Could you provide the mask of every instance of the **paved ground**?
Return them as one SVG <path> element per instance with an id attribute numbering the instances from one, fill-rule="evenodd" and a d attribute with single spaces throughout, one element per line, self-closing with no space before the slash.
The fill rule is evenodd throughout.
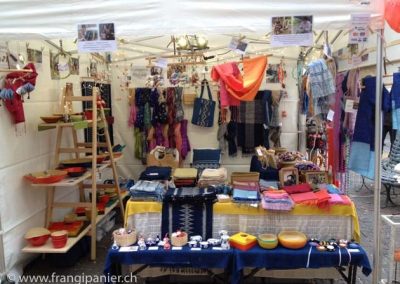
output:
<path id="1" fill-rule="evenodd" d="M 76 264 L 69 267 L 55 267 L 55 263 L 54 259 L 46 259 L 38 258 L 27 267 L 25 271 L 25 275 L 50 275 L 54 272 L 58 274 L 69 275 L 98 275 L 102 273 L 105 258 L 107 250 L 111 243 L 110 236 L 106 236 L 102 242 L 98 243 L 98 256 L 96 262 L 91 262 L 88 254 L 80 258 Z M 366 180 L 366 183 L 369 188 L 360 188 L 362 180 L 358 175 L 351 175 L 350 180 L 350 189 L 348 193 L 356 204 L 358 214 L 360 222 L 362 238 L 362 244 L 369 254 L 372 266 L 373 233 L 373 191 L 371 190 L 373 187 L 372 181 Z M 307 281 L 301 280 L 297 281 L 293 280 L 283 281 L 285 280 L 260 279 L 252 278 L 245 283 L 314 283 L 319 284 L 332 282 L 326 281 Z M 210 283 L 210 280 L 196 277 L 195 279 L 191 279 L 184 281 L 180 279 L 156 279 L 149 283 Z M 400 206 L 396 207 L 385 207 L 385 195 L 381 195 L 382 214 L 400 214 Z M 371 282 L 371 277 L 366 278 L 360 273 L 358 273 L 357 283 L 366 284 Z M 400 197 L 395 195 L 394 201 L 400 204 Z M 382 234 L 382 238 L 388 238 L 387 232 Z M 344 281 L 334 281 L 338 284 L 344 283 Z M 65 264 L 66 261 L 61 261 Z"/>

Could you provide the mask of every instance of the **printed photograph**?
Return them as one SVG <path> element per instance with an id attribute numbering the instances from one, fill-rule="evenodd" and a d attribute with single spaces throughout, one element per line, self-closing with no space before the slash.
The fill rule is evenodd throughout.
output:
<path id="1" fill-rule="evenodd" d="M 280 179 L 280 183 L 284 186 L 288 186 L 298 184 L 299 182 L 299 177 L 298 170 L 295 168 L 282 168 L 279 172 Z"/>
<path id="2" fill-rule="evenodd" d="M 292 22 L 293 28 L 293 33 L 296 34 L 301 34 L 312 33 L 313 19 L 313 17 L 311 16 L 297 16 L 293 17 L 293 24 Z"/>
<path id="3" fill-rule="evenodd" d="M 78 41 L 91 41 L 98 40 L 98 29 L 96 24 L 84 24 L 82 25 L 78 25 Z"/>
<path id="4" fill-rule="evenodd" d="M 102 40 L 115 40 L 115 33 L 114 24 L 112 23 L 108 23 L 104 24 L 99 24 L 100 38 Z"/>
<path id="5" fill-rule="evenodd" d="M 79 75 L 79 58 L 71 58 L 70 74 L 73 75 Z"/>
<path id="6" fill-rule="evenodd" d="M 42 63 L 42 51 L 33 49 L 27 48 L 27 53 L 28 61 L 38 63 Z"/>
<path id="7" fill-rule="evenodd" d="M 292 17 L 273 17 L 272 20 L 272 30 L 274 35 L 287 34 L 291 34 L 292 32 Z"/>

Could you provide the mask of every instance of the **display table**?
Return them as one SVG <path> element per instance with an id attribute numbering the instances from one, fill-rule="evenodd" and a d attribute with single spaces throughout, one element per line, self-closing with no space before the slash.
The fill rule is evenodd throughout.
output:
<path id="1" fill-rule="evenodd" d="M 219 230 L 226 230 L 230 233 L 235 233 L 241 231 L 255 235 L 267 232 L 276 234 L 283 230 L 300 230 L 308 236 L 323 239 L 329 239 L 333 237 L 340 239 L 354 239 L 360 242 L 360 231 L 357 213 L 354 204 L 350 206 L 342 205 L 333 205 L 328 208 L 322 209 L 314 206 L 298 205 L 289 213 L 276 213 L 264 210 L 260 207 L 257 208 L 233 203 L 222 203 L 216 202 L 213 208 L 213 237 L 217 237 Z M 155 202 L 135 201 L 129 200 L 126 205 L 125 224 L 136 229 L 139 233 L 145 236 L 155 236 L 161 234 L 161 219 L 162 203 Z"/>
<path id="2" fill-rule="evenodd" d="M 227 250 L 214 250 L 210 248 L 199 250 L 191 250 L 187 245 L 180 250 L 170 250 L 166 251 L 162 247 L 157 250 L 150 250 L 131 252 L 120 252 L 117 250 L 110 249 L 108 253 L 104 271 L 105 275 L 116 275 L 120 274 L 120 266 L 124 265 L 143 264 L 143 266 L 132 272 L 134 276 L 135 274 L 149 266 L 180 267 L 188 267 L 203 268 L 208 270 L 208 274 L 216 279 L 220 279 L 222 283 L 226 283 L 226 279 L 221 279 L 210 270 L 212 268 L 222 268 L 227 274 L 231 271 L 233 260 L 233 249 Z"/>
<path id="3" fill-rule="evenodd" d="M 345 281 L 350 284 L 355 284 L 357 269 L 358 266 L 362 267 L 362 272 L 366 275 L 371 274 L 371 267 L 366 252 L 361 246 L 355 251 L 343 248 L 334 252 L 320 252 L 314 247 L 307 246 L 299 250 L 292 250 L 279 247 L 272 250 L 266 250 L 257 246 L 247 251 L 241 251 L 234 249 L 225 251 L 221 250 L 204 249 L 200 251 L 194 251 L 187 247 L 179 251 L 172 250 L 166 251 L 160 247 L 157 251 L 149 251 L 122 252 L 110 249 L 107 256 L 104 272 L 107 275 L 119 275 L 121 265 L 143 264 L 143 266 L 132 273 L 134 275 L 148 266 L 188 267 L 205 268 L 222 268 L 228 272 L 231 276 L 231 283 L 240 283 L 242 279 L 243 269 L 247 267 L 255 268 L 247 277 L 254 275 L 260 268 L 273 269 L 291 269 L 312 268 L 335 267 L 337 268 Z M 347 276 L 344 272 L 344 266 L 349 266 Z M 210 276 L 215 276 L 210 272 Z"/>
<path id="4" fill-rule="evenodd" d="M 365 250 L 360 246 L 355 250 L 343 248 L 337 249 L 333 252 L 323 252 L 319 251 L 314 247 L 307 245 L 305 248 L 297 250 L 287 249 L 279 246 L 275 249 L 271 250 L 266 250 L 257 246 L 247 251 L 234 250 L 234 263 L 232 279 L 232 283 L 240 283 L 242 276 L 243 268 L 250 267 L 254 268 L 251 273 L 246 276 L 246 278 L 255 275 L 260 269 L 264 268 L 274 270 L 296 269 L 307 268 L 312 268 L 337 267 L 339 272 L 347 283 L 356 284 L 356 278 L 357 266 L 362 267 L 362 272 L 368 276 L 372 270 Z M 347 276 L 340 268 L 344 266 L 349 267 Z"/>

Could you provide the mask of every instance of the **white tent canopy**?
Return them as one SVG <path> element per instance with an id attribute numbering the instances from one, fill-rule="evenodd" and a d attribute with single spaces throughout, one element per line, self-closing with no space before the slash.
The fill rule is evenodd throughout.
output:
<path id="1" fill-rule="evenodd" d="M 249 32 L 266 33 L 271 30 L 271 16 L 314 15 L 314 28 L 319 29 L 342 29 L 348 26 L 350 19 L 350 13 L 367 12 L 377 16 L 381 8 L 379 0 L 336 0 L 328 1 L 312 0 L 308 1 L 298 0 L 270 0 L 236 1 L 222 0 L 216 1 L 194 0 L 171 0 L 167 1 L 159 0 L 139 0 L 135 1 L 121 0 L 109 1 L 105 0 L 93 1 L 83 0 L 58 1 L 46 0 L 0 0 L 1 15 L 0 20 L 0 36 L 8 38 L 18 38 L 22 35 L 30 39 L 43 37 L 52 38 L 75 38 L 77 33 L 77 24 L 84 23 L 112 22 L 116 24 L 116 31 L 118 36 L 136 36 L 193 33 L 206 33 Z"/>

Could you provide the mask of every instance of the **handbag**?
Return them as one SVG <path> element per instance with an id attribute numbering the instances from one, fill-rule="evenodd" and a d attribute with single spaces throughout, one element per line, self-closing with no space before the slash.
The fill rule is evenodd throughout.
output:
<path id="1" fill-rule="evenodd" d="M 177 168 L 179 165 L 179 151 L 176 149 L 170 148 L 166 148 L 162 146 L 156 146 L 147 156 L 147 166 L 169 167 L 173 168 Z"/>
<path id="2" fill-rule="evenodd" d="M 212 127 L 213 125 L 215 108 L 216 104 L 212 99 L 211 92 L 208 81 L 203 79 L 201 86 L 201 92 L 200 97 L 196 98 L 194 102 L 194 106 L 193 110 L 192 121 L 191 119 L 192 124 L 204 127 Z M 204 90 L 204 86 L 207 86 L 207 90 L 209 99 L 203 99 Z"/>

